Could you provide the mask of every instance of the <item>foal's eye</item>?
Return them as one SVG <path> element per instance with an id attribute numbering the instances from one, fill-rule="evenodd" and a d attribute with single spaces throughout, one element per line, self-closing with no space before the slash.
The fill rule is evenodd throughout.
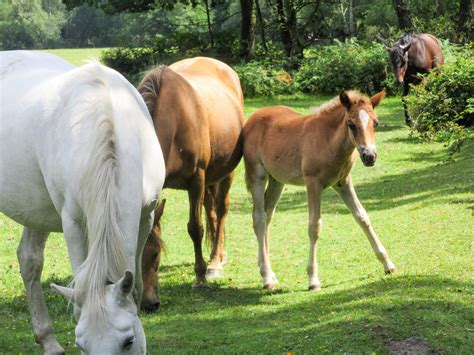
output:
<path id="1" fill-rule="evenodd" d="M 351 130 L 356 131 L 356 126 L 353 122 L 349 121 L 348 125 Z"/>
<path id="2" fill-rule="evenodd" d="M 378 120 L 374 120 L 373 123 L 373 127 L 376 128 L 377 128 L 379 124 Z"/>
<path id="3" fill-rule="evenodd" d="M 134 337 L 132 336 L 128 338 L 124 341 L 122 346 L 123 350 L 130 350 L 130 349 L 132 346 L 134 342 Z"/>

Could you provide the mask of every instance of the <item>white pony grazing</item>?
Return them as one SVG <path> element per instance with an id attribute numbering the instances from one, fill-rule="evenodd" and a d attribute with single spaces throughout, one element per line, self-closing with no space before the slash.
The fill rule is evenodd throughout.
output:
<path id="1" fill-rule="evenodd" d="M 142 293 L 141 254 L 153 220 L 153 210 L 164 181 L 165 168 L 162 153 L 147 109 L 138 91 L 120 74 L 97 63 L 92 63 L 76 68 L 63 60 L 49 54 L 20 51 L 0 52 L 0 211 L 25 227 L 17 253 L 31 315 L 35 337 L 47 354 L 65 353 L 55 338 L 40 284 L 45 243 L 50 231 L 64 232 L 74 276 L 73 289 L 52 285 L 55 289 L 73 302 L 77 321 L 76 343 L 86 354 L 142 354 L 146 352 L 146 343 L 143 328 L 137 316 L 137 307 Z"/>

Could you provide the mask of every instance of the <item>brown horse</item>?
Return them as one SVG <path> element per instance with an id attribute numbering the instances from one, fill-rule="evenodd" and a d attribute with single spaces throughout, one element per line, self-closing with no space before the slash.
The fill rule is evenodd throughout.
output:
<path id="1" fill-rule="evenodd" d="M 277 280 L 270 266 L 268 227 L 285 184 L 306 185 L 309 214 L 308 230 L 310 241 L 310 251 L 307 269 L 309 280 L 309 290 L 320 290 L 319 284 L 316 251 L 317 243 L 322 227 L 320 212 L 321 194 L 325 188 L 332 187 L 336 190 L 366 234 L 377 257 L 383 264 L 387 274 L 397 271 L 385 249 L 377 237 L 366 212 L 357 197 L 351 180 L 350 171 L 357 157 L 356 148 L 365 167 L 374 165 L 377 156 L 374 141 L 375 128 L 379 123 L 374 109 L 383 99 L 385 92 L 380 92 L 369 99 L 358 92 L 351 91 L 342 93 L 337 97 L 320 107 L 314 114 L 302 115 L 285 106 L 277 106 L 264 108 L 257 111 L 250 117 L 243 129 L 244 155 L 247 186 L 253 197 L 253 227 L 258 239 L 260 273 L 263 278 L 264 287 L 270 289 L 275 287 Z"/>
<path id="2" fill-rule="evenodd" d="M 151 114 L 162 149 L 166 166 L 166 177 L 164 187 L 187 190 L 190 204 L 188 230 L 194 244 L 196 281 L 194 287 L 206 286 L 206 263 L 203 258 L 201 243 L 204 229 L 201 220 L 201 213 L 203 202 L 206 210 L 208 232 L 212 245 L 210 265 L 207 269 L 207 277 L 218 277 L 223 275 L 222 265 L 226 256 L 223 249 L 224 223 L 228 211 L 229 201 L 229 191 L 233 178 L 233 171 L 242 157 L 241 131 L 243 126 L 243 95 L 238 76 L 229 66 L 215 59 L 200 57 L 178 61 L 169 67 L 160 66 L 147 73 L 138 88 Z M 156 297 L 150 297 L 153 293 L 153 285 L 147 281 L 154 278 L 146 273 L 154 271 L 150 264 L 156 264 L 156 258 L 159 254 L 159 247 L 151 248 L 153 236 L 150 236 L 143 260 L 144 280 L 144 296 L 142 306 L 150 311 L 156 309 L 160 303 Z M 147 251 L 155 250 L 147 256 Z"/>
<path id="3" fill-rule="evenodd" d="M 428 34 L 406 34 L 399 39 L 392 47 L 388 46 L 386 42 L 383 38 L 379 37 L 384 43 L 389 53 L 389 57 L 395 74 L 395 84 L 402 84 L 402 98 L 408 94 L 410 84 L 416 84 L 420 82 L 419 74 L 423 74 L 427 73 L 433 69 L 444 64 L 444 57 L 438 39 L 432 35 Z M 405 101 L 403 99 L 406 123 L 412 126 L 412 121 L 407 112 Z"/>

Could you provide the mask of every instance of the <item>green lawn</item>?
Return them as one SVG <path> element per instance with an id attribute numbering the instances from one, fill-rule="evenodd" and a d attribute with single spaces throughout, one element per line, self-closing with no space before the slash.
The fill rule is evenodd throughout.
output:
<path id="1" fill-rule="evenodd" d="M 162 306 L 157 314 L 140 316 L 145 328 L 149 353 L 282 353 L 287 352 L 310 353 L 387 353 L 391 342 L 417 336 L 425 339 L 432 349 L 449 354 L 471 354 L 474 347 L 473 271 L 474 191 L 474 139 L 470 139 L 452 163 L 444 164 L 445 148 L 439 144 L 422 144 L 411 138 L 405 126 L 400 98 L 387 98 L 378 110 L 380 121 L 377 135 L 378 159 L 375 167 L 365 168 L 359 161 L 353 171 L 355 186 L 379 236 L 400 272 L 385 277 L 363 233 L 334 192 L 328 190 L 323 197 L 322 217 L 324 222 L 318 257 L 322 291 L 314 294 L 307 291 L 306 265 L 308 250 L 306 199 L 304 188 L 286 186 L 272 224 L 271 249 L 272 266 L 280 282 L 277 292 L 263 291 L 257 265 L 257 243 L 252 228 L 250 197 L 245 188 L 243 163 L 239 165 L 231 192 L 231 207 L 226 226 L 229 262 L 225 267 L 225 278 L 212 283 L 209 290 L 196 292 L 190 289 L 194 276 L 192 243 L 186 231 L 187 215 L 185 192 L 167 190 L 162 194 L 168 200 L 163 218 L 163 236 L 167 244 L 167 251 L 162 260 L 160 293 Z M 35 345 L 16 255 L 21 227 L 2 215 L 0 219 L 0 232 L 3 241 L 0 246 L 0 353 L 41 353 L 40 347 Z M 68 353 L 79 353 L 74 346 L 74 324 L 72 310 L 62 298 L 49 290 L 49 282 L 66 284 L 72 275 L 62 234 L 52 234 L 48 242 L 43 278 L 47 301 L 58 338 Z M 306 96 L 301 98 L 246 99 L 246 116 L 260 107 L 272 104 L 287 104 L 303 112 L 327 99 Z"/>
<path id="2" fill-rule="evenodd" d="M 99 59 L 102 51 L 107 48 L 84 48 L 82 49 L 57 49 L 41 50 L 41 51 L 50 53 L 61 57 L 75 65 L 80 65 L 85 64 L 88 60 L 95 59 Z"/>

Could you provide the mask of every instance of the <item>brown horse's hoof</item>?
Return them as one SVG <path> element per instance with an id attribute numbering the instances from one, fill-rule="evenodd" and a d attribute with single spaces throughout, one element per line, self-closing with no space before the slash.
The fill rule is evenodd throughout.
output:
<path id="1" fill-rule="evenodd" d="M 317 292 L 321 290 L 321 286 L 319 285 L 311 285 L 308 287 L 308 291 L 315 292 Z"/>
<path id="2" fill-rule="evenodd" d="M 224 272 L 222 268 L 223 267 L 214 267 L 212 268 L 208 268 L 206 274 L 206 278 L 208 279 L 212 279 L 223 278 L 224 276 Z"/>

